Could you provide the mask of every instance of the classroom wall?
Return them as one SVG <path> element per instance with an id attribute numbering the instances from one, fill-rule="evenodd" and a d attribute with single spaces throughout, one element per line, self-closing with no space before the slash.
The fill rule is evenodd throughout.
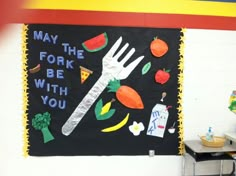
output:
<path id="1" fill-rule="evenodd" d="M 22 106 L 21 53 L 21 24 L 9 25 L 4 32 L 5 35 L 0 34 L 0 80 L 1 84 L 0 91 L 0 105 L 1 109 L 0 114 L 0 176 L 7 176 L 19 175 L 30 176 L 43 176 L 55 175 L 59 176 L 68 175 L 72 176 L 85 175 L 108 176 L 132 175 L 141 176 L 145 175 L 174 176 L 181 176 L 182 168 L 182 156 L 156 156 L 152 157 L 146 156 L 98 156 L 52 157 L 32 157 L 24 158 L 22 155 L 22 134 L 23 130 L 22 121 Z M 205 30 L 193 29 L 187 29 L 185 34 L 184 89 L 183 100 L 184 122 L 184 140 L 195 139 L 199 139 L 198 135 L 204 135 L 210 125 L 212 127 L 216 135 L 223 135 L 225 131 L 236 131 L 236 115 L 228 110 L 230 93 L 236 88 L 236 71 L 235 67 L 236 63 L 236 31 Z M 203 162 L 197 165 L 197 174 L 214 174 L 219 173 L 220 164 L 217 160 L 216 162 Z M 187 157 L 187 166 L 186 175 L 192 175 L 191 158 Z M 232 162 L 225 162 L 224 172 L 229 173 L 232 168 Z"/>

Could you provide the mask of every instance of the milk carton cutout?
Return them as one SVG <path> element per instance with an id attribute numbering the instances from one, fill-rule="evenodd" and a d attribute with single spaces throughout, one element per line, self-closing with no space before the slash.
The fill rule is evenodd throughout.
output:
<path id="1" fill-rule="evenodd" d="M 169 114 L 168 110 L 171 106 L 166 107 L 168 106 L 161 104 L 157 104 L 153 107 L 151 115 L 147 132 L 147 135 L 149 135 L 163 138 L 166 127 L 167 122 Z"/>

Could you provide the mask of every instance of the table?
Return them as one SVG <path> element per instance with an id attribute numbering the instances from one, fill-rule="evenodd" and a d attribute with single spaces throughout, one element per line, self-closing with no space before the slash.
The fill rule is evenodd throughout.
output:
<path id="1" fill-rule="evenodd" d="M 236 142 L 236 132 L 227 132 L 224 134 L 226 138 L 232 142 Z"/>
<path id="2" fill-rule="evenodd" d="M 193 166 L 193 175 L 195 176 L 195 166 L 197 162 L 207 161 L 214 160 L 219 160 L 221 161 L 220 174 L 222 176 L 223 164 L 223 160 L 233 160 L 233 158 L 227 153 L 230 152 L 234 152 L 236 151 L 236 147 L 230 144 L 226 143 L 224 147 L 218 148 L 216 148 L 206 147 L 202 145 L 201 140 L 189 140 L 184 142 L 186 154 L 187 153 L 194 159 Z M 184 155 L 183 164 L 183 175 L 185 175 L 185 157 Z M 236 137 L 235 140 L 236 142 Z"/>
<path id="3" fill-rule="evenodd" d="M 236 132 L 227 132 L 224 134 L 227 139 L 229 140 L 231 145 L 233 145 L 233 143 L 236 143 Z M 233 173 L 234 171 L 234 176 L 236 176 L 236 159 L 234 156 L 233 160 L 234 158 L 234 166 Z"/>

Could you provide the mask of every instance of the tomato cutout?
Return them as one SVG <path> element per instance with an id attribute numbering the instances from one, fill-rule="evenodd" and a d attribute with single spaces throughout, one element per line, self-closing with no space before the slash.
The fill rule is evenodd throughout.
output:
<path id="1" fill-rule="evenodd" d="M 171 70 L 158 70 L 155 75 L 155 80 L 157 83 L 164 84 L 170 79 L 170 76 L 169 71 Z"/>
<path id="2" fill-rule="evenodd" d="M 90 52 L 94 52 L 99 51 L 106 47 L 108 43 L 108 38 L 106 33 L 103 33 L 101 34 L 83 42 L 82 45 L 86 51 Z"/>
<path id="3" fill-rule="evenodd" d="M 166 42 L 162 40 L 155 37 L 153 41 L 152 41 L 150 45 L 150 49 L 152 54 L 157 57 L 161 57 L 166 54 L 168 50 L 168 46 Z"/>

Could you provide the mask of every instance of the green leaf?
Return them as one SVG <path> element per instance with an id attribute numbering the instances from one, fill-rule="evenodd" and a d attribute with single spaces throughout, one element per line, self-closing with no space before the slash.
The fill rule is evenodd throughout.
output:
<path id="1" fill-rule="evenodd" d="M 142 69 L 142 75 L 146 74 L 150 69 L 151 67 L 151 62 L 149 62 L 145 64 Z"/>
<path id="2" fill-rule="evenodd" d="M 167 70 L 164 71 L 166 72 L 170 72 L 172 70 L 169 69 Z"/>
<path id="3" fill-rule="evenodd" d="M 94 112 L 95 110 L 95 115 L 98 120 L 98 115 L 99 117 L 102 110 L 103 104 L 103 102 L 101 98 L 97 103 L 95 107 L 95 108 Z"/>
<path id="4" fill-rule="evenodd" d="M 119 80 L 113 79 L 115 80 L 111 80 L 108 85 L 107 88 L 108 88 L 108 92 L 115 92 L 119 89 L 121 85 L 120 84 L 120 80 Z"/>
<path id="5" fill-rule="evenodd" d="M 97 118 L 97 120 L 106 120 L 112 117 L 116 110 L 114 109 L 110 109 L 108 112 L 102 115 L 99 115 Z"/>

